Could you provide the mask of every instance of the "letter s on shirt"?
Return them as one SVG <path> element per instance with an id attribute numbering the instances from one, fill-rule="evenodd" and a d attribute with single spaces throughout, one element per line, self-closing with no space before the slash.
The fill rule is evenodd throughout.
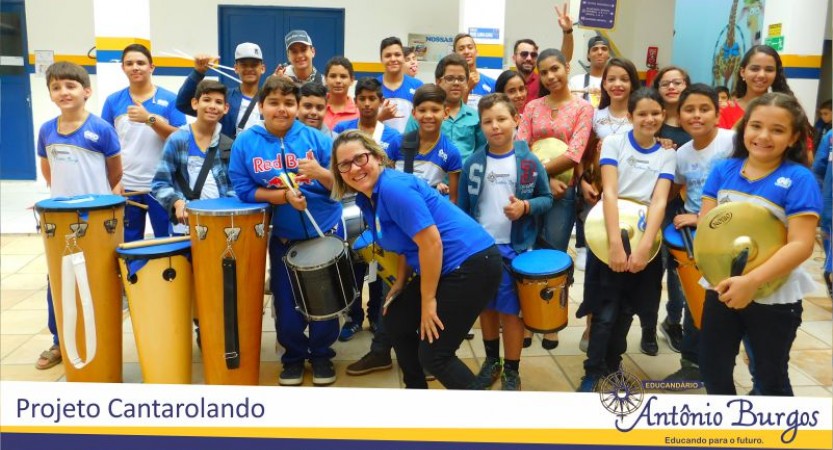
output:
<path id="1" fill-rule="evenodd" d="M 467 187 L 469 195 L 478 195 L 480 191 L 484 169 L 481 164 L 472 164 L 469 170 L 469 182 Z"/>

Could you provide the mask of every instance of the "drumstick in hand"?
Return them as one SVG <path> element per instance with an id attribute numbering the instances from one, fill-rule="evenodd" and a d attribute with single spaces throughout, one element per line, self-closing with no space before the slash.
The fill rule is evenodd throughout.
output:
<path id="1" fill-rule="evenodd" d="M 325 237 L 322 231 L 310 212 L 309 212 L 308 208 L 305 208 L 304 211 L 311 222 L 316 231 L 321 238 Z M 298 192 L 293 188 L 288 176 L 287 177 L 285 172 L 281 172 L 279 176 L 286 186 L 293 194 L 297 196 Z"/>

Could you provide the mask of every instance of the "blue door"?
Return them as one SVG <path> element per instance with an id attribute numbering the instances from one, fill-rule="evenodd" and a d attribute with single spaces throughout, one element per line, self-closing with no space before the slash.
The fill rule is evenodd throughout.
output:
<path id="1" fill-rule="evenodd" d="M 258 44 L 263 52 L 267 75 L 272 73 L 278 64 L 286 64 L 287 60 L 284 37 L 288 31 L 295 29 L 305 29 L 311 36 L 316 53 L 312 64 L 322 73 L 327 62 L 332 56 L 343 55 L 344 47 L 344 9 L 320 8 L 308 8 L 253 6 L 219 6 L 219 47 L 222 64 L 230 66 L 234 65 L 234 49 L 241 42 L 252 42 Z"/>
<path id="2" fill-rule="evenodd" d="M 27 68 L 29 68 L 26 32 L 26 22 L 23 0 L 4 1 L 0 5 L 0 179 L 15 180 L 36 180 L 36 172 L 30 84 Z"/>

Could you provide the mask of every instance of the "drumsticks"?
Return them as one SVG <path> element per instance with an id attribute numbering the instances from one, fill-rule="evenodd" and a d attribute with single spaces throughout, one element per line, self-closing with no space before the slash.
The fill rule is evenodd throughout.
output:
<path id="1" fill-rule="evenodd" d="M 149 208 L 147 205 L 130 200 L 126 200 L 126 204 L 129 205 L 140 208 L 144 210 L 148 210 Z"/>
<path id="2" fill-rule="evenodd" d="M 321 238 L 325 237 L 322 231 L 310 212 L 309 212 L 308 208 L 305 208 L 304 211 L 311 222 L 316 231 Z M 286 186 L 294 195 L 298 196 L 298 192 L 293 188 L 291 183 L 288 177 L 285 172 L 281 172 L 280 177 Z"/>
<path id="3" fill-rule="evenodd" d="M 175 236 L 173 237 L 161 238 L 157 239 L 143 240 L 135 241 L 127 243 L 122 243 L 117 246 L 121 249 L 130 249 L 137 248 L 154 245 L 168 244 L 173 243 L 186 241 L 190 240 L 190 236 Z"/>
<path id="4" fill-rule="evenodd" d="M 242 84 L 241 80 L 220 70 L 220 69 L 224 69 L 234 71 L 234 68 L 215 63 L 209 65 L 209 69 L 213 70 L 219 74 L 228 78 L 240 84 Z M 185 59 L 193 61 L 196 59 L 186 53 L 176 49 L 173 49 L 175 53 L 165 52 L 161 52 L 162 55 L 170 57 L 179 58 Z"/>

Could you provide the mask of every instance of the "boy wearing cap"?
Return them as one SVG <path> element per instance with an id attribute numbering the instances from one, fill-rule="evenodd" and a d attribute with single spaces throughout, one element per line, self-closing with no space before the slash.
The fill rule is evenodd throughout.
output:
<path id="1" fill-rule="evenodd" d="M 593 36 L 588 43 L 588 48 L 587 57 L 590 64 L 590 68 L 588 72 L 584 74 L 575 75 L 569 79 L 569 87 L 575 96 L 590 102 L 596 108 L 600 102 L 602 76 L 605 65 L 610 58 L 609 41 L 605 38 L 601 36 Z"/>
<path id="2" fill-rule="evenodd" d="M 241 131 L 261 121 L 256 99 L 261 77 L 265 71 L 262 52 L 257 44 L 247 42 L 237 45 L 235 52 L 235 71 L 242 81 L 241 85 L 230 90 L 227 97 L 229 111 L 221 120 L 223 134 L 233 139 Z M 197 90 L 197 86 L 205 77 L 211 63 L 217 62 L 219 57 L 201 54 L 195 57 L 194 71 L 189 75 L 177 94 L 176 105 L 178 110 L 188 115 L 196 117 L 196 113 L 191 102 Z"/>
<path id="3" fill-rule="evenodd" d="M 304 30 L 291 30 L 285 37 L 285 43 L 289 65 L 285 67 L 280 65 L 276 70 L 274 74 L 283 75 L 291 79 L 297 87 L 301 87 L 305 84 L 311 82 L 324 85 L 323 77 L 313 65 L 313 59 L 315 55 L 315 51 L 310 35 Z"/>

